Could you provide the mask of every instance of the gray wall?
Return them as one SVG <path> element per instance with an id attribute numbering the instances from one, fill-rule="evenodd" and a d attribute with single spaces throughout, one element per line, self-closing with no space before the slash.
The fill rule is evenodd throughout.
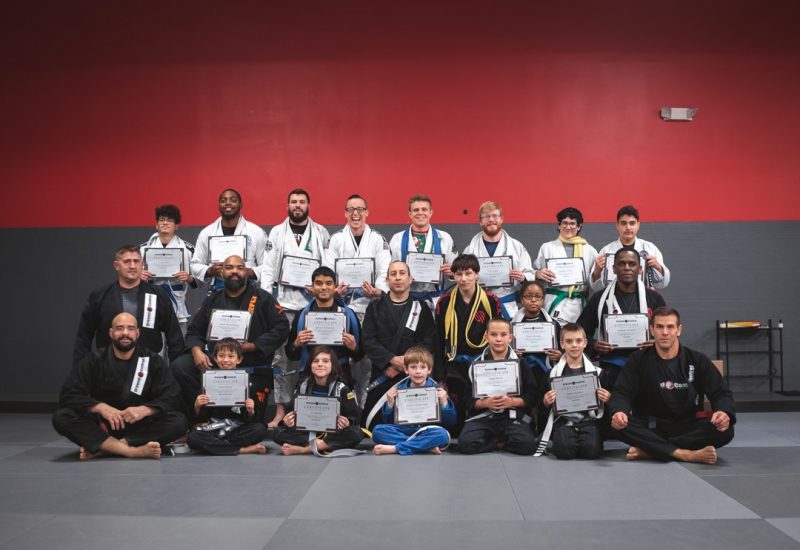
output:
<path id="1" fill-rule="evenodd" d="M 54 402 L 69 367 L 80 310 L 90 290 L 114 280 L 113 252 L 120 244 L 143 242 L 152 232 L 152 228 L 120 228 L 88 228 L 0 229 L 0 254 L 8 260 L 0 278 L 5 293 L 0 324 L 6 376 L 0 388 L 1 402 Z M 639 235 L 658 244 L 672 272 L 672 283 L 663 293 L 667 302 L 681 311 L 684 327 L 683 342 L 712 356 L 716 350 L 715 319 L 748 320 L 784 319 L 785 389 L 800 389 L 800 373 L 793 359 L 800 353 L 800 309 L 793 278 L 800 269 L 797 245 L 800 240 L 800 222 L 753 222 L 745 223 L 645 223 Z M 507 231 L 524 243 L 534 258 L 541 242 L 555 238 L 555 224 L 507 225 Z M 617 236 L 612 224 L 587 224 L 582 234 L 598 249 Z M 440 226 L 452 234 L 458 247 L 463 248 L 478 229 L 477 225 Z M 755 372 L 766 368 L 764 359 L 757 356 L 734 357 L 735 372 Z M 755 391 L 766 389 L 764 380 L 738 380 L 733 389 Z M 738 349 L 754 349 L 762 344 L 747 332 L 738 337 Z M 184 226 L 180 234 L 194 240 L 201 228 Z M 387 238 L 401 226 L 376 226 Z M 197 305 L 204 295 L 198 290 L 190 301 Z"/>

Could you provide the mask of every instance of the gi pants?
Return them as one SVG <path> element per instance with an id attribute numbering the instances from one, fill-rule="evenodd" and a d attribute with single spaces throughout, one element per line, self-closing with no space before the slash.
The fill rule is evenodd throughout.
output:
<path id="1" fill-rule="evenodd" d="M 261 422 L 248 422 L 237 427 L 221 436 L 218 430 L 194 430 L 190 431 L 187 442 L 190 448 L 203 453 L 220 456 L 229 456 L 238 455 L 240 448 L 256 444 L 264 440 L 267 435 L 267 429 L 265 424 Z"/>
<path id="2" fill-rule="evenodd" d="M 299 377 L 299 370 L 300 366 L 299 361 L 292 361 L 288 358 L 286 350 L 286 342 L 275 352 L 272 365 L 274 370 L 274 400 L 276 404 L 288 404 L 292 399 Z M 299 312 L 285 309 L 283 309 L 291 327 L 297 313 Z"/>
<path id="3" fill-rule="evenodd" d="M 151 441 L 157 441 L 163 448 L 169 443 L 186 433 L 188 422 L 185 415 L 179 412 L 169 412 L 147 417 L 133 424 L 126 423 L 126 427 L 121 430 L 112 430 L 107 421 L 98 414 L 78 412 L 68 408 L 60 408 L 54 414 L 52 420 L 53 427 L 60 434 L 91 453 L 97 453 L 100 449 L 101 444 L 110 436 L 120 439 L 125 439 L 130 447 L 139 447 Z"/>
<path id="4" fill-rule="evenodd" d="M 349 426 L 348 428 L 335 432 L 326 432 L 317 434 L 317 439 L 324 440 L 327 445 L 329 450 L 335 450 L 349 448 L 355 448 L 361 441 L 364 436 L 359 426 Z M 310 444 L 309 433 L 308 432 L 282 426 L 275 429 L 273 437 L 274 442 L 280 445 L 287 443 L 291 445 L 300 446 L 306 446 Z"/>
<path id="5" fill-rule="evenodd" d="M 511 453 L 523 455 L 532 455 L 537 448 L 537 439 L 532 431 L 529 423 L 511 419 L 505 414 L 495 414 L 490 416 L 466 421 L 458 439 L 458 450 L 463 454 L 476 454 L 492 451 L 500 448 Z"/>
<path id="6" fill-rule="evenodd" d="M 572 459 L 577 458 L 594 459 L 599 458 L 603 450 L 603 445 L 599 421 L 594 419 L 572 424 L 566 419 L 559 419 L 555 421 L 551 436 L 551 440 L 553 444 L 552 451 L 555 456 L 560 459 Z"/>
<path id="7" fill-rule="evenodd" d="M 698 450 L 710 445 L 718 448 L 724 446 L 732 440 L 734 435 L 733 425 L 723 432 L 718 431 L 711 423 L 709 418 L 690 418 L 682 420 L 672 421 L 657 420 L 654 428 L 649 428 L 649 418 L 630 416 L 628 425 L 625 429 L 617 431 L 618 439 L 632 446 L 640 449 L 654 458 L 666 461 L 671 459 L 671 453 L 678 449 Z"/>
<path id="8" fill-rule="evenodd" d="M 448 432 L 444 427 L 431 425 L 424 427 L 417 425 L 380 424 L 376 426 L 372 432 L 372 439 L 377 444 L 395 445 L 398 455 L 407 455 L 425 453 L 437 447 L 444 448 L 450 443 L 450 437 Z M 412 438 L 410 437 L 421 429 L 423 429 Z"/>

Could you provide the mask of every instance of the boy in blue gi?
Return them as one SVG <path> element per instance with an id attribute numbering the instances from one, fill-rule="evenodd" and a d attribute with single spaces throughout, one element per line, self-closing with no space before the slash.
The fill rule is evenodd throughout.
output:
<path id="1" fill-rule="evenodd" d="M 420 346 L 414 346 L 407 350 L 403 357 L 408 377 L 389 389 L 386 395 L 386 402 L 381 411 L 385 423 L 377 425 L 371 434 L 375 444 L 373 451 L 375 455 L 390 454 L 409 455 L 430 452 L 434 454 L 441 454 L 441 450 L 449 446 L 450 438 L 448 430 L 439 425 L 428 425 L 410 424 L 398 425 L 393 423 L 397 393 L 399 389 L 426 387 L 437 387 L 436 382 L 429 377 L 433 367 L 433 356 L 429 350 Z M 442 388 L 437 388 L 441 423 L 448 428 L 455 424 L 457 417 L 455 406 Z"/>

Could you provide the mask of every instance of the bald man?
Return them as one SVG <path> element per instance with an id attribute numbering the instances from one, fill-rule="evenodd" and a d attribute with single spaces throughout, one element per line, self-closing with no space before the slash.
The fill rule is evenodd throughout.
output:
<path id="1" fill-rule="evenodd" d="M 61 390 L 58 409 L 53 417 L 53 425 L 57 432 L 80 446 L 79 458 L 85 460 L 104 454 L 138 458 L 159 458 L 165 445 L 184 434 L 187 429 L 187 418 L 179 411 L 181 407 L 179 389 L 168 368 L 158 355 L 139 345 L 140 331 L 135 317 L 128 313 L 121 313 L 113 318 L 109 331 L 110 345 L 85 357 L 73 367 Z"/>

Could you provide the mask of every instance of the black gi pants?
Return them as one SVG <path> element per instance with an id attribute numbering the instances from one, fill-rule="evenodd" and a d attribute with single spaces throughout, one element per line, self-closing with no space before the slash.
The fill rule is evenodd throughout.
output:
<path id="1" fill-rule="evenodd" d="M 169 443 L 186 433 L 188 422 L 185 415 L 179 412 L 171 412 L 159 414 L 145 418 L 133 424 L 126 424 L 124 429 L 115 431 L 111 429 L 106 420 L 97 414 L 87 413 L 80 413 L 68 408 L 60 408 L 54 414 L 52 420 L 53 427 L 60 434 L 76 444 L 83 447 L 90 453 L 98 452 L 102 443 L 110 436 L 120 439 L 125 439 L 129 446 L 136 447 L 143 445 L 151 441 L 157 441 L 163 448 Z"/>
<path id="2" fill-rule="evenodd" d="M 603 444 L 598 420 L 590 420 L 569 425 L 567 419 L 560 419 L 555 421 L 551 436 L 551 440 L 553 444 L 552 451 L 555 456 L 560 459 L 572 459 L 577 458 L 594 459 L 599 458 L 603 450 Z"/>
<path id="3" fill-rule="evenodd" d="M 350 426 L 343 430 L 318 434 L 318 438 L 324 440 L 330 450 L 335 450 L 349 448 L 355 448 L 361 441 L 364 436 L 359 426 Z M 286 443 L 297 446 L 305 446 L 310 443 L 309 436 L 309 432 L 298 430 L 294 428 L 279 427 L 274 430 L 273 441 L 279 445 Z"/>
<path id="4" fill-rule="evenodd" d="M 203 453 L 220 456 L 229 456 L 238 455 L 240 448 L 256 444 L 266 439 L 267 433 L 266 425 L 262 422 L 248 422 L 237 427 L 220 437 L 219 430 L 199 430 L 195 429 L 190 431 L 187 442 L 190 448 Z"/>
<path id="5" fill-rule="evenodd" d="M 640 449 L 654 458 L 665 461 L 670 460 L 672 452 L 678 449 L 698 450 L 710 445 L 718 448 L 724 446 L 732 440 L 734 435 L 733 425 L 723 432 L 718 431 L 711 423 L 709 418 L 691 418 L 675 421 L 658 420 L 654 429 L 648 427 L 649 422 L 648 418 L 630 416 L 628 425 L 625 429 L 617 431 L 618 439 L 632 446 Z"/>
<path id="6" fill-rule="evenodd" d="M 465 422 L 464 426 L 458 438 L 458 450 L 463 454 L 475 454 L 493 451 L 498 448 L 498 443 L 502 443 L 502 449 L 515 454 L 526 455 L 532 455 L 537 447 L 537 439 L 532 431 L 529 423 L 509 419 L 507 415 L 494 415 Z"/>

